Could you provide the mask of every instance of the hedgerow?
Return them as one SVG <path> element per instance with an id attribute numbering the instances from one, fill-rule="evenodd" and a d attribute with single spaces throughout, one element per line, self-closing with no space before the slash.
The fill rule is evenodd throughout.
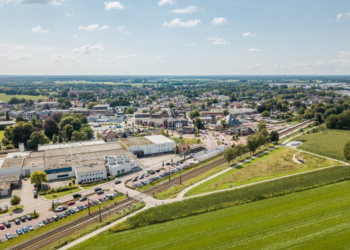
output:
<path id="1" fill-rule="evenodd" d="M 228 191 L 189 199 L 182 201 L 151 208 L 142 212 L 111 228 L 110 233 L 118 232 L 149 225 L 168 221 L 185 217 L 203 213 L 229 207 L 266 199 L 314 188 L 343 181 L 350 180 L 350 166 L 339 166 L 293 176 L 283 178 Z"/>

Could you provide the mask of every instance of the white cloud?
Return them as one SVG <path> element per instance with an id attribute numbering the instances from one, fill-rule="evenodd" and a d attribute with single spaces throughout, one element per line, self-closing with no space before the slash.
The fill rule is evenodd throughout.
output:
<path id="1" fill-rule="evenodd" d="M 248 52 L 260 52 L 260 49 L 255 48 L 251 48 L 246 51 Z"/>
<path id="2" fill-rule="evenodd" d="M 208 41 L 212 41 L 212 44 L 215 45 L 230 45 L 230 43 L 224 39 L 215 37 L 210 37 L 212 38 L 207 38 Z"/>
<path id="3" fill-rule="evenodd" d="M 24 46 L 14 46 L 13 49 L 14 51 L 23 50 L 24 48 Z"/>
<path id="4" fill-rule="evenodd" d="M 23 4 L 47 4 L 60 5 L 67 0 L 17 0 L 19 1 L 15 1 L 20 3 Z M 13 2 L 15 2 L 14 0 Z"/>
<path id="5" fill-rule="evenodd" d="M 181 9 L 176 9 L 172 10 L 173 13 L 180 14 L 188 14 L 193 13 L 198 11 L 198 8 L 195 6 L 188 6 L 188 7 Z"/>
<path id="6" fill-rule="evenodd" d="M 77 64 L 78 62 L 75 58 L 68 56 L 60 54 L 54 54 L 56 55 L 52 55 L 51 57 L 54 61 L 54 62 L 58 63 L 62 63 L 71 62 L 69 63 Z"/>
<path id="7" fill-rule="evenodd" d="M 73 35 L 73 38 L 78 39 L 78 36 L 77 35 Z"/>
<path id="8" fill-rule="evenodd" d="M 228 22 L 228 20 L 223 17 L 218 17 L 216 18 L 215 18 L 210 22 L 214 25 L 222 25 Z"/>
<path id="9" fill-rule="evenodd" d="M 114 2 L 104 2 L 105 7 L 105 11 L 106 9 L 107 11 L 115 9 L 120 10 L 124 9 L 124 7 L 120 2 L 116 1 Z"/>
<path id="10" fill-rule="evenodd" d="M 99 30 L 105 30 L 110 29 L 110 26 L 105 25 L 101 27 L 100 26 Z"/>
<path id="11" fill-rule="evenodd" d="M 125 28 L 125 26 L 120 26 L 119 28 L 118 26 L 118 31 L 123 31 Z"/>
<path id="12" fill-rule="evenodd" d="M 243 37 L 254 37 L 258 35 L 248 32 L 247 32 L 243 34 Z"/>
<path id="13" fill-rule="evenodd" d="M 169 22 L 164 22 L 163 25 L 169 28 L 176 27 L 194 27 L 200 24 L 202 22 L 199 19 L 183 21 L 182 22 L 180 18 L 176 18 Z"/>
<path id="14" fill-rule="evenodd" d="M 104 48 L 103 44 L 99 44 L 93 45 L 88 44 L 86 45 L 85 45 L 79 48 L 73 50 L 73 52 L 78 53 L 84 54 L 88 54 L 95 50 L 103 50 Z"/>
<path id="15" fill-rule="evenodd" d="M 196 45 L 196 43 L 189 43 L 191 44 L 188 44 L 185 46 L 192 47 Z"/>
<path id="16" fill-rule="evenodd" d="M 162 6 L 167 4 L 172 5 L 176 2 L 172 0 L 160 0 L 158 3 L 159 6 Z"/>
<path id="17" fill-rule="evenodd" d="M 65 16 L 68 17 L 73 17 L 74 15 L 74 14 L 67 12 L 65 12 Z"/>
<path id="18" fill-rule="evenodd" d="M 48 33 L 49 31 L 50 30 L 45 30 L 40 27 L 42 26 L 37 26 L 37 27 L 30 29 L 34 32 L 39 33 Z"/>
<path id="19" fill-rule="evenodd" d="M 119 59 L 123 59 L 134 58 L 138 56 L 136 54 L 132 54 L 130 55 L 117 55 L 117 57 L 115 58 Z"/>
<path id="20" fill-rule="evenodd" d="M 130 35 L 130 32 L 126 31 L 126 27 L 124 26 L 120 26 L 119 28 L 118 26 L 118 31 L 121 32 L 126 35 Z"/>
<path id="21" fill-rule="evenodd" d="M 107 25 L 101 26 L 98 24 L 91 24 L 93 25 L 85 26 L 79 26 L 79 28 L 77 29 L 87 31 L 101 30 L 105 30 L 110 29 L 110 26 Z"/>
<path id="22" fill-rule="evenodd" d="M 341 13 L 337 14 L 336 18 L 336 22 L 337 20 L 338 22 L 347 17 L 350 17 L 350 12 L 346 13 Z"/>

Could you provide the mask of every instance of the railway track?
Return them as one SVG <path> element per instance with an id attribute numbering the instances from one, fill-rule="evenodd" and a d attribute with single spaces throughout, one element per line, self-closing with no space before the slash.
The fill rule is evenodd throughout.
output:
<path id="1" fill-rule="evenodd" d="M 293 127 L 284 131 L 280 132 L 279 131 L 279 136 L 281 137 L 288 134 L 289 133 L 296 130 L 300 128 L 308 125 L 312 123 L 313 123 L 313 119 L 311 120 L 309 120 L 301 123 L 296 126 Z"/>
<path id="2" fill-rule="evenodd" d="M 207 164 L 203 166 L 186 173 L 181 175 L 181 181 L 183 182 L 188 180 L 199 175 L 208 171 L 226 162 L 225 161 L 225 160 L 226 159 L 222 158 Z M 156 194 L 160 192 L 164 191 L 170 188 L 175 185 L 180 184 L 180 176 L 176 177 L 176 178 L 156 186 L 149 189 L 142 193 L 152 196 L 154 192 Z"/>
<path id="3" fill-rule="evenodd" d="M 10 248 L 10 250 L 35 250 L 40 249 L 75 233 L 99 221 L 100 217 L 98 211 L 91 214 L 52 230 L 39 236 L 29 240 Z M 133 198 L 129 198 L 122 201 L 118 202 L 118 207 L 115 207 L 114 205 L 101 209 L 101 215 L 102 221 L 107 218 L 111 215 L 115 214 L 115 212 L 120 211 L 132 204 L 138 202 Z"/>

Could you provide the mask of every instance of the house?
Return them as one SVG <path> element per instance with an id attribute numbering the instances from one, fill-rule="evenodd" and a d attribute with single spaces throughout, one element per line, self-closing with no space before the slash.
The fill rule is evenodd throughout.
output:
<path id="1" fill-rule="evenodd" d="M 104 131 L 101 136 L 101 139 L 105 141 L 105 142 L 109 142 L 118 140 L 119 136 L 117 133 L 111 130 L 108 132 Z"/>

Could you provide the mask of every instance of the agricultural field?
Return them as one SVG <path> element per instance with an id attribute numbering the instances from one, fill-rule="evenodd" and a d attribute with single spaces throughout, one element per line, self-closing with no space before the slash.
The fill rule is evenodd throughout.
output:
<path id="1" fill-rule="evenodd" d="M 9 100 L 13 97 L 17 97 L 15 98 L 21 99 L 23 98 L 27 100 L 31 100 L 36 101 L 41 99 L 43 100 L 47 100 L 48 98 L 48 96 L 40 96 L 42 95 L 38 96 L 24 95 L 7 95 L 3 93 L 0 93 L 0 101 L 5 101 L 3 102 L 11 101 Z"/>
<path id="2" fill-rule="evenodd" d="M 298 147 L 300 149 L 332 158 L 340 160 L 344 160 L 343 149 L 346 143 L 350 142 L 350 131 L 340 130 L 326 130 L 326 131 L 315 133 L 306 134 L 298 137 L 293 140 L 303 141 L 302 145 Z"/>
<path id="3" fill-rule="evenodd" d="M 270 199 L 266 199 L 255 202 L 223 209 L 163 223 L 147 226 L 147 220 L 140 219 L 152 217 L 152 213 L 143 212 L 134 216 L 140 218 L 133 220 L 141 226 L 132 230 L 123 231 L 116 233 L 111 232 L 91 238 L 72 248 L 74 250 L 96 250 L 113 249 L 117 248 L 124 249 L 149 249 L 153 250 L 162 249 L 271 249 L 349 249 L 350 245 L 348 238 L 350 231 L 350 195 L 348 191 L 350 187 L 350 181 L 345 181 L 299 192 L 305 186 L 314 186 L 318 181 L 323 182 L 331 179 L 329 176 L 336 172 L 337 177 L 345 174 L 349 179 L 349 170 L 345 166 L 334 170 L 326 169 L 315 172 L 317 181 L 311 173 L 303 174 L 301 178 L 289 177 L 285 181 L 279 180 L 257 185 L 257 187 L 248 187 L 248 190 L 237 190 L 236 198 L 241 195 L 247 197 L 255 192 L 255 197 L 267 197 L 268 190 L 282 191 L 288 189 L 295 189 L 294 193 Z M 187 207 L 193 208 L 194 200 L 198 199 L 197 206 L 206 206 L 205 198 L 213 205 L 212 197 L 228 194 L 225 198 L 228 202 L 232 201 L 235 191 L 231 191 L 224 194 L 218 194 L 187 200 L 183 205 L 182 215 L 188 213 Z M 161 206 L 154 208 L 155 220 L 159 219 L 167 211 L 173 216 L 173 209 L 167 207 L 174 204 L 168 204 L 166 209 Z"/>
<path id="4" fill-rule="evenodd" d="M 324 158 L 305 153 L 300 153 L 296 150 L 283 147 L 280 148 L 254 159 L 235 168 L 192 189 L 187 192 L 185 196 L 190 196 L 213 191 L 225 189 L 229 188 L 231 183 L 232 188 L 233 187 L 270 179 L 287 175 L 298 173 L 329 166 L 340 165 L 344 165 L 337 161 Z M 299 164 L 293 161 L 293 157 L 295 154 L 303 158 L 305 164 Z"/>

